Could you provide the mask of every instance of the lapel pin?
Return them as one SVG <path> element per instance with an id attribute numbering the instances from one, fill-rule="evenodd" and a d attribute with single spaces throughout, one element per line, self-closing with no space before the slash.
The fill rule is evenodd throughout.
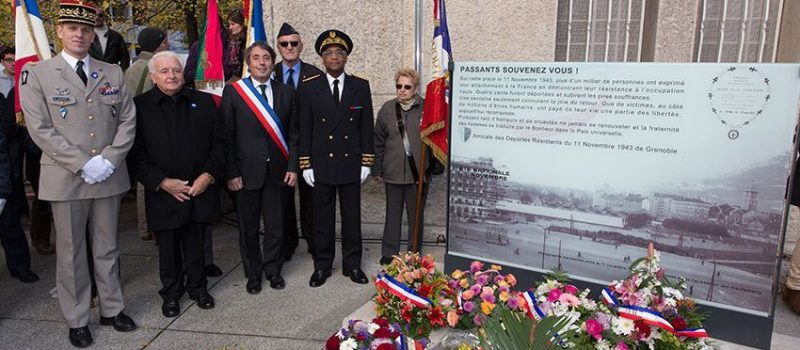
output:
<path id="1" fill-rule="evenodd" d="M 92 71 L 91 76 L 93 79 L 97 79 L 98 78 L 98 74 L 97 72 L 93 72 Z"/>
<path id="2" fill-rule="evenodd" d="M 199 106 L 195 103 L 192 103 L 191 106 L 192 109 L 195 109 Z"/>

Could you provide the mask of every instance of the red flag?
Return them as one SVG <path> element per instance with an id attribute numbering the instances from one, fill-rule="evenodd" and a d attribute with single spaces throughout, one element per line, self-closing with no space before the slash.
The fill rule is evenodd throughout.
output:
<path id="1" fill-rule="evenodd" d="M 434 0 L 434 31 L 432 65 L 432 79 L 427 86 L 421 126 L 421 140 L 431 148 L 435 157 L 444 165 L 448 164 L 448 125 L 449 102 L 448 98 L 449 92 L 449 64 L 452 60 L 451 48 L 445 12 L 445 0 Z"/>
<path id="2" fill-rule="evenodd" d="M 197 69 L 195 77 L 196 85 L 199 90 L 210 93 L 215 96 L 221 96 L 225 81 L 223 67 L 223 53 L 221 33 L 222 24 L 219 21 L 217 0 L 209 0 L 207 4 L 207 15 L 198 50 L 198 56 Z"/>

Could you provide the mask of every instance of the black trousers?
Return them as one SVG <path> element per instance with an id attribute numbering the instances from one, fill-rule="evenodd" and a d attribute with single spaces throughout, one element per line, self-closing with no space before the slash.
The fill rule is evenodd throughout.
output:
<path id="1" fill-rule="evenodd" d="M 277 184 L 267 175 L 263 184 L 260 189 L 251 190 L 243 189 L 237 194 L 237 211 L 239 222 L 239 237 L 240 249 L 246 278 L 260 280 L 262 271 L 268 276 L 276 275 L 281 273 L 284 254 L 283 246 L 284 234 L 284 218 L 285 204 L 288 199 L 289 187 L 282 183 Z M 263 242 L 259 245 L 259 225 L 262 214 L 264 219 L 265 227 Z M 265 174 L 270 174 L 269 168 Z"/>
<path id="2" fill-rule="evenodd" d="M 313 188 L 308 186 L 301 177 L 298 181 L 300 208 L 300 226 L 302 237 L 306 239 L 309 254 L 313 257 L 315 253 L 312 242 L 313 231 Z M 295 251 L 299 243 L 294 188 L 289 188 L 288 199 L 286 203 L 284 222 L 284 250 L 286 255 L 292 255 Z"/>
<path id="3" fill-rule="evenodd" d="M 192 222 L 174 230 L 155 231 L 154 234 L 158 242 L 160 279 L 162 284 L 162 288 L 159 293 L 163 299 L 179 299 L 186 291 L 191 296 L 198 296 L 207 291 L 207 281 L 204 271 L 203 237 L 206 224 Z"/>
<path id="4" fill-rule="evenodd" d="M 50 211 L 49 203 L 38 199 L 38 190 L 40 171 L 40 166 L 41 152 L 33 153 L 29 151 L 25 155 L 25 160 L 26 174 L 36 196 L 32 202 L 30 215 L 31 225 L 30 230 L 31 240 L 35 243 L 50 243 L 52 215 Z"/>
<path id="5" fill-rule="evenodd" d="M 31 266 L 31 259 L 26 236 L 21 225 L 21 216 L 24 206 L 22 203 L 25 199 L 23 195 L 17 192 L 19 189 L 14 187 L 11 195 L 7 200 L 4 210 L 0 214 L 0 243 L 5 252 L 6 264 L 8 269 L 12 274 L 16 274 L 23 270 L 30 270 Z"/>
<path id="6" fill-rule="evenodd" d="M 360 201 L 361 187 L 359 182 L 341 185 L 330 185 L 317 182 L 314 188 L 314 226 L 316 230 L 313 240 L 317 254 L 314 259 L 315 269 L 331 269 L 335 254 L 335 201 L 338 193 L 340 204 L 342 226 L 341 230 L 342 242 L 342 267 L 347 270 L 361 267 L 362 250 L 360 212 Z"/>
<path id="7" fill-rule="evenodd" d="M 407 250 L 412 251 L 412 240 L 416 218 L 416 202 L 418 189 L 416 184 L 393 184 L 385 183 L 386 203 L 386 216 L 382 242 L 382 247 L 381 252 L 383 257 L 389 257 L 399 254 L 401 239 L 402 211 L 405 206 L 408 228 L 408 241 Z M 417 249 L 421 252 L 421 246 L 424 230 L 424 210 L 428 185 L 424 184 L 421 203 L 422 207 L 420 211 L 420 223 L 419 234 L 417 238 Z"/>

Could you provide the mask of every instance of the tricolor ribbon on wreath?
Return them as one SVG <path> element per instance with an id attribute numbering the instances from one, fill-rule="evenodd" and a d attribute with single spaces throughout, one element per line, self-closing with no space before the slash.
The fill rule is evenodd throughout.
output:
<path id="1" fill-rule="evenodd" d="M 377 275 L 376 281 L 376 285 L 382 287 L 405 302 L 407 300 L 418 307 L 423 308 L 430 306 L 431 302 L 430 300 L 421 296 L 413 289 L 389 276 L 384 270 Z"/>
<path id="2" fill-rule="evenodd" d="M 622 305 L 619 301 L 608 288 L 604 288 L 601 293 L 603 299 L 606 304 L 617 309 L 620 317 L 626 318 L 635 321 L 641 320 L 646 324 L 660 328 L 670 332 L 678 336 L 693 338 L 708 338 L 706 330 L 701 328 L 695 329 L 685 329 L 677 330 L 658 312 L 647 308 L 629 305 Z"/>

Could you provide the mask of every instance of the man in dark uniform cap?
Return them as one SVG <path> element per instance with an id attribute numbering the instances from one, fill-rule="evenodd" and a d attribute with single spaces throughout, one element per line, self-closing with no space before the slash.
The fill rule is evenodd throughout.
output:
<path id="1" fill-rule="evenodd" d="M 324 73 L 313 65 L 301 61 L 300 56 L 304 46 L 299 34 L 289 23 L 283 23 L 277 36 L 276 46 L 283 60 L 276 64 L 274 69 L 275 79 L 296 90 L 303 82 L 320 76 Z M 308 246 L 308 251 L 313 257 L 315 254 L 312 243 L 313 229 L 313 203 L 312 188 L 303 181 L 299 181 L 301 230 Z M 291 188 L 287 203 L 284 227 L 284 252 L 286 261 L 290 260 L 298 245 L 297 221 L 294 196 L 294 188 Z"/>
<path id="2" fill-rule="evenodd" d="M 310 279 L 310 287 L 322 286 L 330 275 L 335 254 L 335 201 L 338 193 L 340 200 L 342 228 L 342 259 L 343 275 L 348 276 L 354 283 L 367 284 L 368 279 L 361 269 L 362 246 L 361 239 L 360 204 L 361 184 L 369 175 L 374 158 L 373 149 L 373 115 L 370 85 L 366 80 L 344 73 L 347 58 L 353 47 L 351 39 L 343 32 L 336 30 L 327 30 L 318 37 L 315 47 L 322 59 L 327 74 L 307 80 L 301 89 L 300 122 L 300 155 L 299 160 L 305 182 L 313 187 L 314 217 L 314 247 L 317 253 L 313 260 L 315 270 Z"/>
<path id="3" fill-rule="evenodd" d="M 125 84 L 121 67 L 90 58 L 89 51 L 95 36 L 93 29 L 97 14 L 94 4 L 79 0 L 61 0 L 56 32 L 63 46 L 62 52 L 50 59 L 23 68 L 20 80 L 20 100 L 30 136 L 42 150 L 39 197 L 51 203 L 56 231 L 57 265 L 56 278 L 59 303 L 69 330 L 69 339 L 74 347 L 88 347 L 94 341 L 88 327 L 90 310 L 91 287 L 88 259 L 93 261 L 99 300 L 100 325 L 111 326 L 118 331 L 134 331 L 137 327 L 132 319 L 123 313 L 124 305 L 118 263 L 117 230 L 121 198 L 131 188 L 125 158 L 133 143 L 135 132 L 135 107 Z M 87 238 L 91 245 L 92 254 L 87 258 Z"/>

